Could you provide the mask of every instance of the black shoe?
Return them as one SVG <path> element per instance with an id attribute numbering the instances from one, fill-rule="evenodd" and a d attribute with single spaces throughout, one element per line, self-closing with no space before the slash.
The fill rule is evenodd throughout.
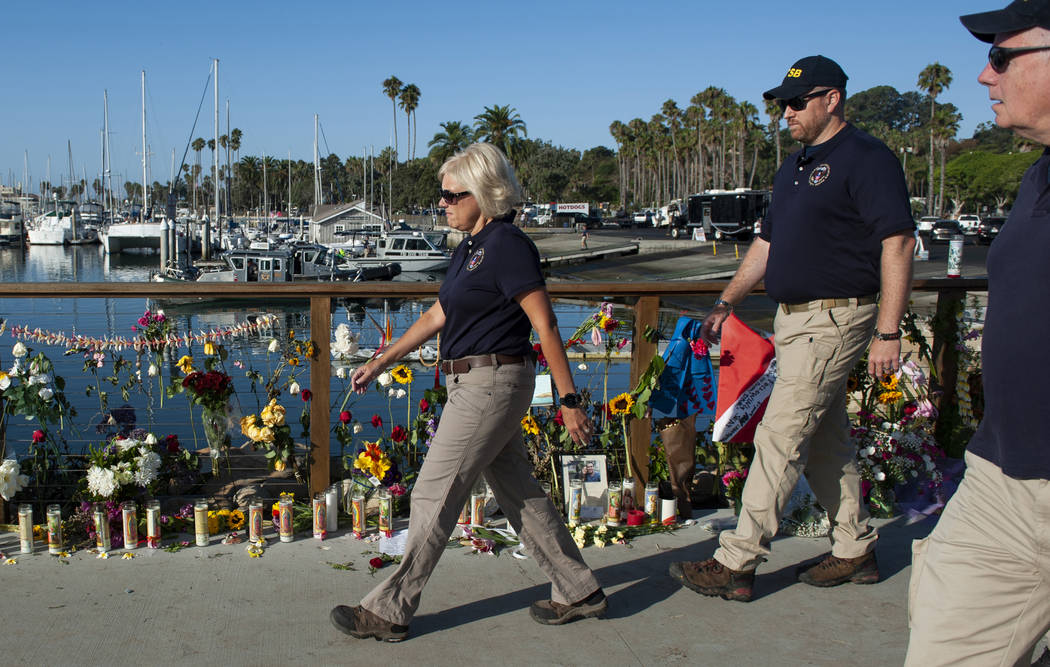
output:
<path id="1" fill-rule="evenodd" d="M 359 639 L 374 638 L 378 641 L 399 642 L 405 639 L 408 634 L 408 626 L 393 624 L 383 619 L 361 606 L 351 607 L 340 605 L 332 609 L 330 616 L 331 622 L 337 629 L 346 634 Z"/>
<path id="2" fill-rule="evenodd" d="M 533 603 L 530 608 L 530 615 L 536 622 L 546 625 L 559 625 L 585 618 L 603 618 L 607 609 L 607 598 L 602 590 L 598 589 L 586 598 L 575 603 L 567 605 L 549 600 L 544 600 Z"/>

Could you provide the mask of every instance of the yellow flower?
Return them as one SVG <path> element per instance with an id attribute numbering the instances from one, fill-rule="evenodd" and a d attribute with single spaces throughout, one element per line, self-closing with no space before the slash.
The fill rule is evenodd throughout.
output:
<path id="1" fill-rule="evenodd" d="M 528 435 L 538 435 L 540 430 L 537 422 L 533 416 L 527 414 L 522 418 L 521 423 L 522 428 Z"/>
<path id="2" fill-rule="evenodd" d="M 217 354 L 217 350 L 216 345 L 210 340 L 205 342 L 204 347 L 204 353 L 207 355 L 213 356 Z"/>
<path id="3" fill-rule="evenodd" d="M 183 355 L 178 361 L 176 365 L 184 374 L 188 375 L 194 371 L 193 362 L 193 357 L 189 355 Z"/>
<path id="4" fill-rule="evenodd" d="M 286 409 L 281 405 L 278 404 L 276 399 L 271 399 L 270 403 L 264 407 L 261 413 L 261 417 L 264 424 L 269 427 L 278 427 L 284 425 Z"/>
<path id="5" fill-rule="evenodd" d="M 402 364 L 391 370 L 390 373 L 394 380 L 400 384 L 407 384 L 411 383 L 413 378 L 412 371 L 406 366 Z"/>
<path id="6" fill-rule="evenodd" d="M 279 472 L 285 470 L 286 466 L 286 462 L 283 460 L 276 460 L 274 463 L 274 470 Z"/>
<path id="7" fill-rule="evenodd" d="M 903 398 L 903 393 L 900 391 L 886 391 L 878 395 L 878 401 L 883 404 L 890 404 L 896 402 Z"/>
<path id="8" fill-rule="evenodd" d="M 383 454 L 374 457 L 368 450 L 360 453 L 354 462 L 354 467 L 365 473 L 376 477 L 382 479 L 391 466 L 390 459 Z"/>
<path id="9" fill-rule="evenodd" d="M 259 429 L 257 441 L 262 442 L 275 443 L 275 434 L 274 429 L 268 426 L 265 426 Z"/>
<path id="10" fill-rule="evenodd" d="M 898 386 L 898 379 L 896 375 L 884 374 L 879 381 L 880 385 L 884 390 L 891 391 L 896 390 Z"/>
<path id="11" fill-rule="evenodd" d="M 121 558 L 127 560 L 133 559 L 135 556 L 135 554 L 130 552 L 126 552 L 122 554 Z"/>
<path id="12" fill-rule="evenodd" d="M 12 565 L 16 565 L 18 561 L 14 558 L 8 558 L 4 561 L 5 564 Z"/>
<path id="13" fill-rule="evenodd" d="M 857 391 L 860 387 L 860 383 L 858 378 L 852 374 L 848 377 L 846 391 L 850 393 Z"/>
<path id="14" fill-rule="evenodd" d="M 315 353 L 316 347 L 312 341 L 307 344 L 306 351 L 306 357 L 313 357 Z"/>
<path id="15" fill-rule="evenodd" d="M 255 439 L 251 434 L 253 430 L 257 428 L 257 416 L 253 414 L 243 417 L 240 421 L 241 430 L 243 434 L 253 440 Z"/>
<path id="16" fill-rule="evenodd" d="M 289 365 L 294 366 L 298 366 L 299 364 L 299 359 L 296 357 L 290 357 L 288 360 Z"/>
<path id="17" fill-rule="evenodd" d="M 298 355 L 302 355 L 302 345 L 297 343 L 295 347 L 295 354 Z"/>
<path id="18" fill-rule="evenodd" d="M 228 519 L 228 525 L 231 530 L 240 530 L 244 527 L 245 521 L 245 516 L 242 510 L 237 509 L 230 512 Z"/>
<path id="19" fill-rule="evenodd" d="M 614 398 L 609 404 L 609 409 L 612 415 L 628 415 L 635 403 L 633 396 L 629 393 L 622 393 Z"/>

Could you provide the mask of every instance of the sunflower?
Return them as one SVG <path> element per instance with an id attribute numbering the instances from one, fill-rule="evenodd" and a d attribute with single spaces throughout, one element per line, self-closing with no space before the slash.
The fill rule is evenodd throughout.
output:
<path id="1" fill-rule="evenodd" d="M 240 530 L 244 527 L 245 521 L 245 517 L 244 512 L 238 509 L 230 512 L 230 513 L 227 519 L 228 525 L 231 530 Z"/>
<path id="2" fill-rule="evenodd" d="M 635 403 L 633 396 L 629 393 L 622 393 L 610 401 L 609 405 L 609 409 L 612 415 L 627 415 L 631 410 Z"/>
<path id="3" fill-rule="evenodd" d="M 883 404 L 890 404 L 895 403 L 904 397 L 902 391 L 886 391 L 878 394 L 878 401 Z"/>
<path id="4" fill-rule="evenodd" d="M 194 371 L 193 362 L 193 357 L 189 355 L 183 355 L 178 361 L 176 365 L 186 376 Z"/>
<path id="5" fill-rule="evenodd" d="M 400 384 L 408 384 L 412 382 L 412 371 L 406 366 L 402 364 L 396 367 L 392 370 L 390 372 L 394 380 Z"/>
<path id="6" fill-rule="evenodd" d="M 525 415 L 521 421 L 521 425 L 526 434 L 533 435 L 538 435 L 540 431 L 539 426 L 535 418 L 530 415 Z"/>
<path id="7" fill-rule="evenodd" d="M 208 529 L 209 535 L 214 535 L 218 534 L 219 530 L 219 517 L 217 513 L 213 511 L 209 511 L 207 519 Z"/>
<path id="8" fill-rule="evenodd" d="M 879 381 L 880 386 L 887 391 L 892 391 L 897 389 L 898 385 L 898 379 L 896 375 L 888 374 L 883 374 Z"/>
<path id="9" fill-rule="evenodd" d="M 846 388 L 847 393 L 852 393 L 858 391 L 860 387 L 860 380 L 854 375 L 852 374 L 848 376 Z"/>

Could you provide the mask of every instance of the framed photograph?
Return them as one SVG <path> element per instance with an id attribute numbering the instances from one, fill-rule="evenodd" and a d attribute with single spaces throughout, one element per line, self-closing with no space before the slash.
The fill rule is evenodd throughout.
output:
<path id="1" fill-rule="evenodd" d="M 552 380 L 551 375 L 548 374 L 536 375 L 534 394 L 531 405 L 533 407 L 539 407 L 552 406 L 554 402 L 553 397 Z"/>
<path id="2" fill-rule="evenodd" d="M 581 519 L 585 521 L 603 518 L 606 509 L 608 485 L 608 478 L 605 455 L 591 454 L 583 455 L 565 455 L 561 456 L 562 478 L 562 485 L 565 507 L 569 505 L 569 494 L 570 480 L 580 480 L 583 485 L 583 497 L 581 507 Z"/>

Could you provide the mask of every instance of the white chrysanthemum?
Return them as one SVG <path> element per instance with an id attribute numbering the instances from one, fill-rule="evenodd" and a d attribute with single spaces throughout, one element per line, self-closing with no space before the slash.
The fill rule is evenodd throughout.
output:
<path id="1" fill-rule="evenodd" d="M 124 452 L 142 445 L 143 443 L 136 439 L 128 438 L 114 440 L 114 443 L 120 452 Z"/>
<path id="2" fill-rule="evenodd" d="M 18 463 L 15 459 L 5 459 L 0 466 L 0 494 L 6 502 L 8 501 L 28 484 L 28 477 L 20 473 L 20 467 Z"/>
<path id="3" fill-rule="evenodd" d="M 279 341 L 276 339 L 271 339 L 267 348 L 268 353 L 276 353 L 279 348 Z"/>
<path id="4" fill-rule="evenodd" d="M 113 470 L 96 466 L 91 466 L 87 472 L 87 479 L 89 491 L 96 496 L 106 497 L 110 497 L 117 487 L 116 475 Z"/>
<path id="5" fill-rule="evenodd" d="M 154 452 L 140 448 L 141 456 L 136 459 L 137 470 L 133 473 L 133 480 L 138 486 L 145 487 L 157 478 L 157 473 L 161 464 L 160 456 Z"/>
<path id="6" fill-rule="evenodd" d="M 289 393 L 292 395 L 297 395 L 301 392 L 301 388 L 298 382 L 293 381 L 289 386 Z"/>
<path id="7" fill-rule="evenodd" d="M 12 348 L 12 355 L 17 358 L 25 357 L 28 351 L 25 345 L 19 340 Z"/>
<path id="8" fill-rule="evenodd" d="M 394 381 L 392 375 L 388 372 L 383 372 L 377 379 L 381 387 L 387 387 L 391 385 Z"/>

